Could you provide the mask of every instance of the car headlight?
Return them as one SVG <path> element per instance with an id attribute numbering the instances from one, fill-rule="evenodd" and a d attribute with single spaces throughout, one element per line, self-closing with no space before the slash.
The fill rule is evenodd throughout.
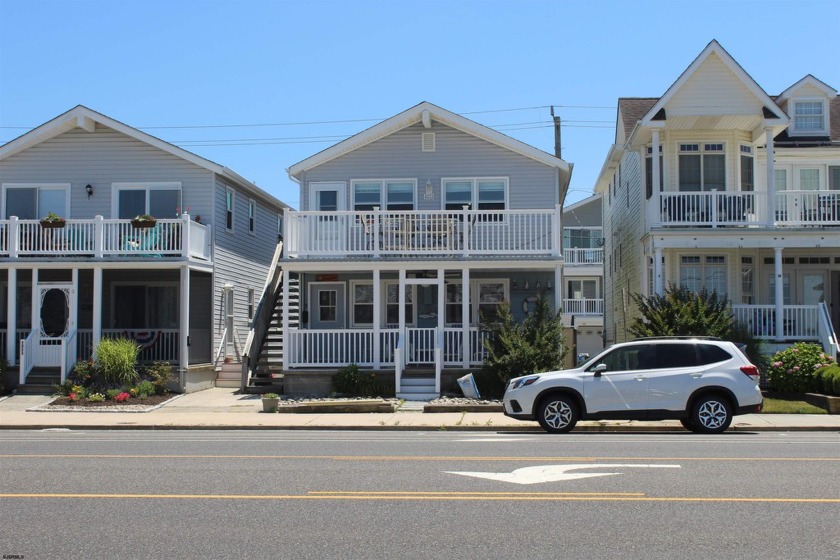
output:
<path id="1" fill-rule="evenodd" d="M 538 374 L 534 376 L 530 376 L 524 377 L 514 380 L 511 388 L 515 390 L 516 389 L 530 385 L 537 381 L 539 378 Z"/>

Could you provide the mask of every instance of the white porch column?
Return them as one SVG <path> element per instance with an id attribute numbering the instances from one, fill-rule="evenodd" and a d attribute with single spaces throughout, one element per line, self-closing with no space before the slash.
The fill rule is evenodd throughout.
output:
<path id="1" fill-rule="evenodd" d="M 32 268 L 31 291 L 31 330 L 40 332 L 40 296 L 38 286 L 38 268 Z"/>
<path id="2" fill-rule="evenodd" d="M 402 352 L 398 354 L 400 363 L 395 363 L 395 393 L 401 393 L 401 379 L 403 366 L 406 362 L 406 355 L 410 350 L 410 346 L 408 340 L 403 339 L 406 333 L 405 324 L 405 289 L 406 273 L 405 269 L 400 269 L 398 275 L 398 347 L 400 339 L 402 342 Z"/>
<path id="3" fill-rule="evenodd" d="M 16 316 L 16 311 L 17 301 L 16 297 L 17 291 L 17 268 L 8 268 L 7 299 L 7 307 L 6 311 L 7 319 L 7 329 L 6 354 L 9 365 L 15 365 L 18 351 L 16 329 L 17 331 Z"/>
<path id="4" fill-rule="evenodd" d="M 662 260 L 662 249 L 656 248 L 654 251 L 654 264 L 653 268 L 654 272 L 654 290 L 656 295 L 660 296 L 664 294 L 664 284 Z"/>
<path id="5" fill-rule="evenodd" d="M 782 248 L 777 246 L 774 250 L 774 265 L 775 287 L 775 331 L 776 341 L 782 341 L 784 336 L 783 327 L 784 323 L 783 319 L 784 299 L 783 272 L 782 255 Z"/>
<path id="6" fill-rule="evenodd" d="M 185 266 L 180 268 L 180 316 L 179 347 L 180 369 L 181 373 L 179 383 L 182 391 L 186 391 L 186 376 L 189 365 L 189 331 L 190 327 L 189 312 L 190 274 L 189 267 Z"/>
<path id="7" fill-rule="evenodd" d="M 444 330 L 445 326 L 445 269 L 437 269 L 437 293 L 438 297 L 437 306 L 437 322 L 436 337 L 437 341 L 441 341 L 441 346 L 439 347 L 440 359 L 436 361 L 436 369 L 435 390 L 439 395 L 441 383 L 441 375 L 443 364 L 443 354 L 446 342 Z"/>
<path id="8" fill-rule="evenodd" d="M 400 335 L 404 334 L 405 328 L 405 296 L 406 274 L 406 270 L 402 269 L 399 271 L 398 300 L 398 327 L 400 331 Z"/>
<path id="9" fill-rule="evenodd" d="M 775 169 L 774 154 L 774 147 L 773 130 L 769 127 L 765 129 L 766 147 L 767 167 L 767 187 L 768 199 L 767 206 L 768 216 L 766 222 L 769 225 L 773 225 L 775 221 L 776 209 Z"/>
<path id="10" fill-rule="evenodd" d="M 103 277 L 103 270 L 100 266 L 93 269 L 93 296 L 92 308 L 93 312 L 92 321 L 92 340 L 91 338 L 93 353 L 92 355 L 95 360 L 96 356 L 95 351 L 102 336 L 102 299 Z"/>
<path id="11" fill-rule="evenodd" d="M 373 318 L 373 362 L 374 370 L 381 370 L 381 365 L 380 357 L 381 355 L 381 301 L 380 278 L 380 269 L 374 269 L 373 272 Z"/>
<path id="12" fill-rule="evenodd" d="M 79 271 L 76 267 L 71 270 L 72 295 L 70 296 L 75 299 L 75 306 L 71 303 L 70 308 L 71 312 L 71 316 L 69 317 L 70 327 L 71 330 L 76 330 L 78 323 L 78 311 L 79 303 L 78 299 L 79 293 L 79 280 L 78 282 Z M 77 353 L 75 349 L 72 350 L 74 357 L 74 364 Z"/>
<path id="13" fill-rule="evenodd" d="M 661 221 L 661 214 L 660 174 L 659 155 L 660 137 L 660 133 L 659 129 L 652 129 L 652 152 L 651 156 L 652 166 L 652 172 L 651 176 L 652 182 L 652 194 L 651 201 L 653 205 L 653 223 L 657 223 Z"/>
<path id="14" fill-rule="evenodd" d="M 563 297 L 564 292 L 563 287 L 563 283 L 562 266 L 556 266 L 554 272 L 554 309 L 556 313 L 563 308 Z"/>
<path id="15" fill-rule="evenodd" d="M 465 370 L 470 367 L 471 355 L 470 310 L 470 269 L 465 267 L 462 271 L 462 307 L 461 312 L 462 334 L 462 366 Z"/>

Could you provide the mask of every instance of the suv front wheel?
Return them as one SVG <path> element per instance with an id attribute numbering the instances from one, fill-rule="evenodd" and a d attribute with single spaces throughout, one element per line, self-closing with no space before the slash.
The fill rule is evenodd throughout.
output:
<path id="1" fill-rule="evenodd" d="M 546 432 L 553 433 L 566 433 L 572 430 L 579 418 L 579 414 L 577 405 L 573 399 L 566 395 L 553 395 L 545 398 L 540 404 L 537 418 L 539 423 Z"/>
<path id="2" fill-rule="evenodd" d="M 731 406 L 728 400 L 717 395 L 707 395 L 700 398 L 695 402 L 690 418 L 691 430 L 700 433 L 721 433 L 725 431 L 731 423 L 733 415 Z"/>

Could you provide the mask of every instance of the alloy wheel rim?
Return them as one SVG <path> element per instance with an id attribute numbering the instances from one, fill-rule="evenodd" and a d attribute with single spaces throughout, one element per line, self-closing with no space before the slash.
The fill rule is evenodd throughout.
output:
<path id="1" fill-rule="evenodd" d="M 562 401 L 554 401 L 547 406 L 544 413 L 544 419 L 547 424 L 553 428 L 558 429 L 565 427 L 570 423 L 572 415 L 571 407 L 566 403 Z"/>
<path id="2" fill-rule="evenodd" d="M 704 427 L 713 429 L 721 427 L 725 421 L 728 415 L 725 406 L 721 403 L 717 401 L 710 401 L 703 403 L 698 412 L 698 417 L 700 422 Z"/>

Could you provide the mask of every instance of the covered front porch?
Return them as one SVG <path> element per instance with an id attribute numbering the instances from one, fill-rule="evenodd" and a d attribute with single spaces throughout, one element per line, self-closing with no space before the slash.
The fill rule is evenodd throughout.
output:
<path id="1" fill-rule="evenodd" d="M 211 325 L 212 285 L 210 272 L 172 264 L 138 268 L 129 264 L 113 267 L 41 263 L 29 265 L 20 264 L 0 273 L 0 351 L 17 373 L 12 385 L 26 385 L 29 374 L 35 370 L 51 372 L 57 382 L 63 382 L 78 361 L 92 358 L 97 344 L 103 338 L 128 338 L 136 341 L 140 349 L 139 360 L 143 362 L 166 361 L 173 363 L 179 373 L 186 371 L 190 364 L 210 363 L 212 339 Z"/>

